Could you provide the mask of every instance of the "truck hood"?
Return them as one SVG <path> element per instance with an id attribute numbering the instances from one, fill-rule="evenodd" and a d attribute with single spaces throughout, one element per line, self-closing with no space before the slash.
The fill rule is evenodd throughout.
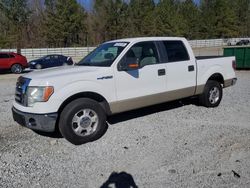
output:
<path id="1" fill-rule="evenodd" d="M 109 67 L 104 67 L 76 66 L 62 66 L 64 67 L 59 67 L 42 70 L 34 71 L 25 75 L 24 76 L 24 77 L 29 78 L 33 81 L 39 81 L 48 82 L 46 83 L 56 80 L 61 80 L 59 79 L 66 80 L 75 81 L 75 80 L 79 81 L 80 80 L 96 80 L 98 77 L 105 76 L 105 71 L 106 73 L 108 69 L 109 71 Z"/>

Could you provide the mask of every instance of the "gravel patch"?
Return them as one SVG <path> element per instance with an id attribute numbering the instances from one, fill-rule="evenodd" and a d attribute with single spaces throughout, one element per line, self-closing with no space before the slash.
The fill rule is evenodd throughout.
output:
<path id="1" fill-rule="evenodd" d="M 238 82 L 236 86 L 225 89 L 221 104 L 218 108 L 210 109 L 195 105 L 189 102 L 172 102 L 114 116 L 109 119 L 109 128 L 104 136 L 97 141 L 79 146 L 74 146 L 62 138 L 56 138 L 41 135 L 18 125 L 12 120 L 11 109 L 17 75 L 0 75 L 0 187 L 76 187 L 93 188 L 104 187 L 110 184 L 117 187 L 121 184 L 142 187 L 155 187 L 159 188 L 172 187 L 250 187 L 250 83 L 250 72 L 244 71 L 237 71 Z"/>

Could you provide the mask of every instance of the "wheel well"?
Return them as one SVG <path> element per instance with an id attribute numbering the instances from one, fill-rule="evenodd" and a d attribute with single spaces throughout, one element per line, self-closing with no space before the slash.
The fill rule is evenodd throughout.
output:
<path id="1" fill-rule="evenodd" d="M 223 76 L 219 73 L 217 73 L 213 74 L 212 76 L 210 76 L 208 80 L 213 80 L 218 82 L 223 85 L 224 85 L 224 80 Z"/>
<path id="2" fill-rule="evenodd" d="M 11 66 L 12 67 L 14 65 L 21 65 L 19 66 L 23 67 L 21 63 L 15 62 L 16 63 L 12 63 Z"/>
<path id="3" fill-rule="evenodd" d="M 81 92 L 83 93 L 78 93 L 68 98 L 63 102 L 58 111 L 59 115 L 61 113 L 65 106 L 74 100 L 80 98 L 87 98 L 92 99 L 98 102 L 104 110 L 108 115 L 112 113 L 111 112 L 109 105 L 107 101 L 104 97 L 99 94 L 92 92 Z"/>

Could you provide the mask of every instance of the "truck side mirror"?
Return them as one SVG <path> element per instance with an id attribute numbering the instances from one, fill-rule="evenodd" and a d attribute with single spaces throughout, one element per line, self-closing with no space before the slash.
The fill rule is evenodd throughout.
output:
<path id="1" fill-rule="evenodd" d="M 139 63 L 139 59 L 135 57 L 124 57 L 119 64 L 118 69 L 120 71 L 126 71 L 135 70 L 140 68 Z"/>

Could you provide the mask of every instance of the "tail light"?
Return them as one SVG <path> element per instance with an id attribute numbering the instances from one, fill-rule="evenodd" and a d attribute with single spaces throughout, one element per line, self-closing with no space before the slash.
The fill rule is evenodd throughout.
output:
<path id="1" fill-rule="evenodd" d="M 236 69 L 236 60 L 233 60 L 232 63 L 232 67 L 235 71 Z"/>

